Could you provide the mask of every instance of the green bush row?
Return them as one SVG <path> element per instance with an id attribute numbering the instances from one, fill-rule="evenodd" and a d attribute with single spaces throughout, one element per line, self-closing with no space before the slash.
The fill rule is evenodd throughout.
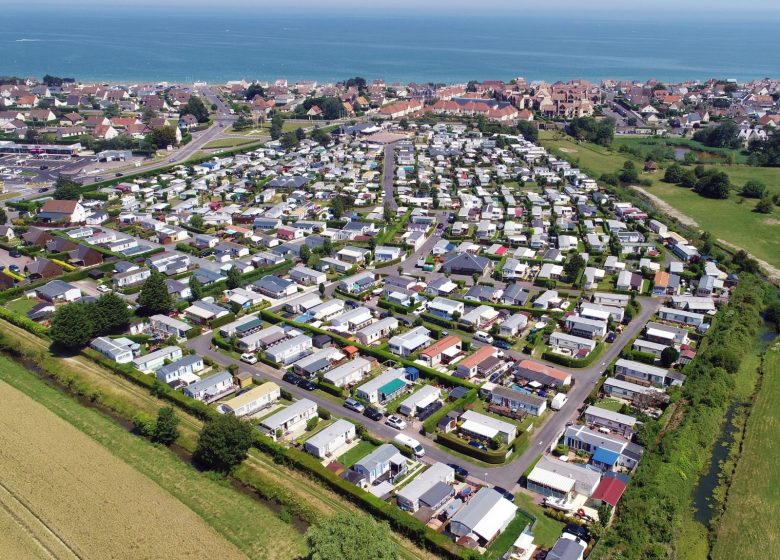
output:
<path id="1" fill-rule="evenodd" d="M 489 464 L 501 464 L 505 462 L 506 458 L 506 450 L 484 450 L 468 445 L 468 443 L 456 436 L 450 433 L 447 434 L 439 433 L 436 438 L 437 443 L 440 443 L 445 446 L 456 451 Z"/>
<path id="2" fill-rule="evenodd" d="M 545 351 L 542 355 L 543 359 L 566 367 L 575 368 L 583 368 L 589 366 L 598 358 L 602 351 L 605 343 L 599 342 L 594 348 L 584 359 L 574 359 L 568 356 L 564 356 L 550 351 Z"/>

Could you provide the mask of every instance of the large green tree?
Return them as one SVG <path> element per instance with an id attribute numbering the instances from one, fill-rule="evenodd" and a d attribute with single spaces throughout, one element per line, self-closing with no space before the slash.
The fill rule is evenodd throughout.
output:
<path id="1" fill-rule="evenodd" d="M 167 406 L 159 409 L 153 433 L 153 440 L 164 445 L 169 446 L 175 442 L 179 435 L 178 427 L 179 421 L 172 406 Z"/>
<path id="2" fill-rule="evenodd" d="M 163 275 L 157 271 L 153 270 L 150 277 L 146 280 L 141 289 L 138 299 L 138 303 L 143 313 L 150 315 L 161 313 L 164 314 L 170 312 L 173 307 L 173 300 L 168 291 Z"/>
<path id="3" fill-rule="evenodd" d="M 127 306 L 127 302 L 117 294 L 113 293 L 106 293 L 99 298 L 94 304 L 95 321 L 100 335 L 123 332 L 130 323 L 131 313 Z"/>
<path id="4" fill-rule="evenodd" d="M 52 318 L 50 332 L 50 336 L 55 343 L 65 348 L 73 350 L 82 348 L 89 343 L 95 331 L 94 310 L 92 305 L 84 303 L 73 303 L 59 307 Z"/>
<path id="5" fill-rule="evenodd" d="M 197 119 L 199 123 L 206 123 L 209 119 L 209 110 L 203 102 L 201 98 L 193 94 L 179 112 L 181 116 L 188 114 L 192 115 Z"/>
<path id="6" fill-rule="evenodd" d="M 189 279 L 189 287 L 192 293 L 192 299 L 195 300 L 201 299 L 203 296 L 203 285 L 197 277 L 193 274 Z"/>
<path id="7" fill-rule="evenodd" d="M 397 545 L 392 539 L 387 524 L 378 524 L 364 514 L 340 513 L 332 516 L 323 518 L 309 529 L 305 535 L 310 549 L 310 560 L 397 560 L 398 556 Z"/>
<path id="8" fill-rule="evenodd" d="M 284 119 L 282 117 L 279 113 L 275 113 L 271 121 L 270 132 L 271 138 L 275 140 L 280 138 L 282 135 Z"/>
<path id="9" fill-rule="evenodd" d="M 159 149 L 165 148 L 170 145 L 172 146 L 177 143 L 176 131 L 174 127 L 166 124 L 165 126 L 153 128 L 146 136 L 147 143 L 154 148 Z"/>
<path id="10" fill-rule="evenodd" d="M 200 434 L 195 454 L 196 460 L 206 468 L 222 472 L 228 472 L 244 460 L 252 443 L 252 425 L 232 415 L 222 415 L 206 423 Z"/>
<path id="11" fill-rule="evenodd" d="M 56 181 L 53 196 L 55 200 L 78 200 L 81 196 L 79 184 L 61 175 L 59 175 Z"/>
<path id="12" fill-rule="evenodd" d="M 728 175 L 722 171 L 709 170 L 701 176 L 694 187 L 694 191 L 704 197 L 716 199 L 727 199 L 729 195 L 730 185 L 730 180 Z"/>
<path id="13" fill-rule="evenodd" d="M 230 289 L 234 289 L 240 287 L 241 281 L 241 272 L 235 265 L 228 270 L 227 275 L 227 287 Z"/>

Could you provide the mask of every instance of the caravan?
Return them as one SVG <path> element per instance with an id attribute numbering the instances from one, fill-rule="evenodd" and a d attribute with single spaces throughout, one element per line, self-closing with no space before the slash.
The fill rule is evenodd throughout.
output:
<path id="1" fill-rule="evenodd" d="M 425 455 L 425 451 L 423 447 L 419 441 L 404 434 L 399 434 L 395 436 L 394 441 L 397 444 L 409 448 L 413 452 L 416 457 L 421 457 Z"/>

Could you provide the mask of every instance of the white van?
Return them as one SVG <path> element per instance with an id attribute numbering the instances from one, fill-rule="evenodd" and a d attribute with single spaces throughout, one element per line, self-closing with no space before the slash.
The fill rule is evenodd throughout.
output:
<path id="1" fill-rule="evenodd" d="M 483 331 L 476 331 L 474 335 L 474 339 L 481 342 L 488 344 L 492 344 L 494 341 L 493 337 L 489 334 Z"/>
<path id="2" fill-rule="evenodd" d="M 408 436 L 404 434 L 399 434 L 394 437 L 394 442 L 400 445 L 411 449 L 416 457 L 421 457 L 425 455 L 425 451 L 422 445 L 415 439 Z"/>

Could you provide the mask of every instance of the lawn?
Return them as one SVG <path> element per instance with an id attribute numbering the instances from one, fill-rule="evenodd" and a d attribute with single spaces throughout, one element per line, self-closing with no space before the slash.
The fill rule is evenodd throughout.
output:
<path id="1" fill-rule="evenodd" d="M 516 514 L 515 518 L 511 521 L 503 533 L 500 534 L 487 549 L 483 556 L 485 558 L 491 560 L 502 557 L 511 547 L 526 526 L 530 524 L 533 520 L 527 515 L 519 510 Z"/>
<path id="2" fill-rule="evenodd" d="M 595 404 L 597 406 L 603 409 L 609 410 L 615 412 L 619 412 L 623 405 L 623 403 L 615 399 L 605 398 Z"/>
<path id="3" fill-rule="evenodd" d="M 346 468 L 350 467 L 367 455 L 377 447 L 374 444 L 365 440 L 361 440 L 358 444 L 344 454 L 339 457 L 337 461 Z"/>
<path id="4" fill-rule="evenodd" d="M 727 560 L 744 557 L 746 551 L 770 550 L 775 548 L 780 540 L 780 442 L 777 437 L 777 428 L 780 424 L 780 408 L 776 405 L 780 399 L 780 350 L 776 347 L 765 356 L 763 381 L 748 422 L 741 455 L 729 494 L 725 512 L 720 521 L 711 557 L 715 560 Z"/>
<path id="5" fill-rule="evenodd" d="M 696 221 L 702 230 L 711 232 L 716 238 L 725 240 L 743 248 L 774 266 L 780 267 L 780 209 L 773 215 L 760 214 L 753 211 L 756 201 L 740 199 L 735 189 L 728 200 L 715 200 L 702 197 L 690 190 L 662 182 L 663 170 L 653 174 L 641 174 L 642 179 L 651 179 L 653 184 L 647 188 L 648 193 L 656 196 Z M 547 149 L 575 163 L 597 180 L 603 173 L 612 173 L 620 169 L 626 160 L 631 159 L 641 168 L 642 162 L 628 154 L 623 154 L 611 149 L 587 143 L 578 143 L 570 138 L 553 133 L 542 131 L 540 143 Z M 763 182 L 771 194 L 780 194 L 780 168 L 760 168 L 743 165 L 711 165 L 706 167 L 725 171 L 737 190 L 749 180 L 753 179 Z"/>
<path id="6" fill-rule="evenodd" d="M 9 310 L 17 314 L 21 315 L 25 315 L 38 303 L 35 299 L 21 298 L 9 302 L 4 305 Z"/>
<path id="7" fill-rule="evenodd" d="M 170 452 L 130 433 L 102 414 L 87 408 L 43 382 L 15 362 L 0 356 L 0 389 L 3 406 L 0 411 L 5 429 L 0 431 L 0 449 L 13 450 L 0 465 L 0 478 L 25 500 L 26 506 L 50 528 L 84 557 L 121 556 L 131 549 L 134 557 L 157 557 L 188 558 L 201 557 L 242 558 L 240 551 L 250 558 L 292 558 L 306 553 L 304 538 L 268 508 L 206 473 L 200 473 Z M 189 530 L 181 532 L 167 530 L 170 518 Z"/>
<path id="8" fill-rule="evenodd" d="M 564 527 L 564 523 L 551 518 L 545 515 L 543 507 L 534 503 L 533 498 L 527 494 L 521 492 L 516 495 L 516 503 L 521 509 L 537 518 L 533 528 L 534 542 L 539 545 L 545 547 L 552 547 L 559 537 Z"/>

